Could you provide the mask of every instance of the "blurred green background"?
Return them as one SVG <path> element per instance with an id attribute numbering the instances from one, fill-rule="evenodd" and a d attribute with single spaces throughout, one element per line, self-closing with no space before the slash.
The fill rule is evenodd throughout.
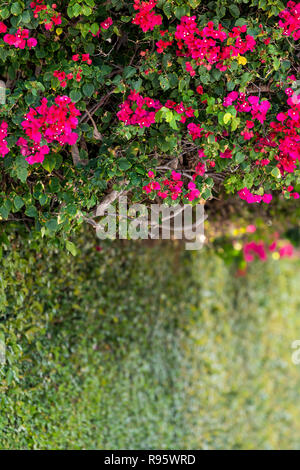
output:
<path id="1" fill-rule="evenodd" d="M 293 365 L 291 342 L 300 338 L 299 260 L 253 262 L 245 276 L 237 277 L 235 268 L 227 264 L 210 249 L 194 252 L 185 251 L 181 244 L 173 242 L 103 242 L 100 252 L 96 250 L 94 236 L 79 235 L 75 242 L 79 253 L 74 257 L 43 242 L 36 242 L 12 234 L 4 240 L 0 272 L 0 335 L 6 346 L 6 363 L 0 366 L 0 449 L 261 449 L 300 449 L 300 411 L 298 394 L 300 385 L 300 366 Z"/>

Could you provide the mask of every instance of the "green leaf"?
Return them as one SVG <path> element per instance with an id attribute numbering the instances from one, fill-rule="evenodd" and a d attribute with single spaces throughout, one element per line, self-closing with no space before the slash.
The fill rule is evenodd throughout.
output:
<path id="1" fill-rule="evenodd" d="M 21 180 L 22 183 L 25 183 L 27 179 L 28 173 L 28 168 L 25 166 L 18 166 L 16 170 L 17 178 Z"/>
<path id="2" fill-rule="evenodd" d="M 82 95 L 80 91 L 78 90 L 72 90 L 70 94 L 70 96 L 71 100 L 75 103 L 79 101 L 82 97 Z"/>
<path id="3" fill-rule="evenodd" d="M 118 162 L 118 165 L 120 169 L 125 171 L 129 169 L 133 165 L 131 165 L 130 161 L 125 158 L 121 158 Z"/>
<path id="4" fill-rule="evenodd" d="M 236 130 L 240 123 L 240 118 L 232 117 L 231 126 L 231 130 L 234 131 Z"/>
<path id="5" fill-rule="evenodd" d="M 86 16 L 90 16 L 92 13 L 92 8 L 89 7 L 85 5 L 83 5 L 82 9 L 82 13 Z"/>
<path id="6" fill-rule="evenodd" d="M 36 218 L 38 217 L 38 213 L 36 207 L 32 205 L 30 206 L 26 209 L 25 214 L 29 217 Z"/>
<path id="7" fill-rule="evenodd" d="M 176 18 L 180 20 L 183 16 L 185 16 L 189 15 L 190 11 L 190 9 L 187 5 L 184 5 L 176 7 L 174 11 Z"/>
<path id="8" fill-rule="evenodd" d="M 276 167 L 271 171 L 271 175 L 278 179 L 281 178 L 281 174 L 279 169 L 280 168 Z"/>
<path id="9" fill-rule="evenodd" d="M 196 8 L 201 4 L 201 0 L 188 0 L 188 4 L 189 4 L 191 8 L 195 9 Z"/>
<path id="10" fill-rule="evenodd" d="M 51 232 L 56 232 L 58 228 L 58 226 L 57 219 L 55 219 L 53 218 L 46 222 L 46 224 L 45 224 L 47 229 Z"/>
<path id="11" fill-rule="evenodd" d="M 201 197 L 205 200 L 208 200 L 212 195 L 211 189 L 210 188 L 206 188 L 202 194 L 201 193 Z"/>
<path id="12" fill-rule="evenodd" d="M 170 86 L 169 82 L 168 77 L 162 76 L 160 76 L 159 80 L 161 88 L 165 91 L 169 89 L 170 87 Z"/>
<path id="13" fill-rule="evenodd" d="M 66 243 L 66 247 L 69 252 L 74 256 L 78 255 L 77 254 L 77 250 L 76 247 L 73 242 L 67 240 Z"/>
<path id="14" fill-rule="evenodd" d="M 97 23 L 93 23 L 91 26 L 91 30 L 92 34 L 96 34 L 95 35 L 98 33 L 99 29 L 99 25 Z"/>
<path id="15" fill-rule="evenodd" d="M 84 84 L 83 88 L 83 92 L 85 96 L 91 97 L 95 90 L 95 89 L 94 85 L 90 83 L 85 83 L 87 84 Z"/>
<path id="16" fill-rule="evenodd" d="M 235 22 L 235 25 L 236 27 L 239 26 L 247 25 L 247 19 L 240 17 L 242 18 L 238 18 Z"/>
<path id="17" fill-rule="evenodd" d="M 16 210 L 20 210 L 24 205 L 24 203 L 23 199 L 19 196 L 17 195 L 14 199 L 14 205 L 16 209 Z"/>
<path id="18" fill-rule="evenodd" d="M 46 155 L 44 160 L 42 163 L 43 168 L 47 170 L 50 174 L 52 172 L 55 167 L 56 161 L 53 154 L 47 155 Z"/>
<path id="19" fill-rule="evenodd" d="M 224 117 L 225 113 L 221 112 L 219 112 L 218 115 L 218 121 L 220 125 L 223 125 L 224 121 Z"/>
<path id="20" fill-rule="evenodd" d="M 238 163 L 242 163 L 245 159 L 246 158 L 244 154 L 242 152 L 238 152 L 235 156 L 235 161 Z"/>
<path id="21" fill-rule="evenodd" d="M 230 113 L 225 113 L 224 117 L 223 118 L 224 124 L 227 124 L 232 118 L 232 114 Z"/>
<path id="22" fill-rule="evenodd" d="M 20 15 L 22 13 L 22 9 L 21 5 L 17 2 L 16 2 L 12 4 L 11 9 L 10 9 L 12 14 L 16 16 Z"/>
<path id="23" fill-rule="evenodd" d="M 82 13 L 82 6 L 80 4 L 76 3 L 72 8 L 73 12 L 73 16 L 77 17 L 78 16 Z"/>
<path id="24" fill-rule="evenodd" d="M 168 3 L 164 3 L 163 7 L 163 11 L 164 13 L 167 17 L 169 19 L 171 18 L 172 14 L 171 4 L 167 2 Z"/>
<path id="25" fill-rule="evenodd" d="M 124 68 L 123 75 L 125 79 L 127 79 L 133 77 L 137 71 L 137 69 L 131 66 L 128 66 Z"/>
<path id="26" fill-rule="evenodd" d="M 8 8 L 6 7 L 2 8 L 0 10 L 0 15 L 2 18 L 3 19 L 7 19 L 9 17 L 10 13 Z"/>
<path id="27" fill-rule="evenodd" d="M 27 10 L 25 10 L 22 14 L 22 22 L 26 24 L 29 23 L 30 23 L 31 19 L 30 12 Z"/>
<path id="28" fill-rule="evenodd" d="M 0 208 L 0 215 L 1 215 L 3 219 L 7 219 L 11 209 L 11 202 L 7 200 L 2 205 Z"/>
<path id="29" fill-rule="evenodd" d="M 232 16 L 236 18 L 238 18 L 240 15 L 240 11 L 237 5 L 233 4 L 232 3 L 229 7 L 229 10 Z"/>

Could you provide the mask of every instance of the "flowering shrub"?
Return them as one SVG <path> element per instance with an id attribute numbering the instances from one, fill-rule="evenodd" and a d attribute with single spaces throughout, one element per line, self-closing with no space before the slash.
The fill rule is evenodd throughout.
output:
<path id="1" fill-rule="evenodd" d="M 298 40 L 300 37 L 300 3 L 297 4 L 292 1 L 288 1 L 287 8 L 279 13 L 279 17 L 282 18 L 278 23 L 280 27 L 284 29 L 283 34 L 287 36 L 292 36 L 293 40 Z"/>
<path id="2" fill-rule="evenodd" d="M 155 200 L 169 204 L 204 202 L 230 193 L 250 204 L 275 205 L 279 199 L 298 199 L 300 190 L 299 158 L 300 88 L 297 83 L 300 27 L 299 3 L 264 0 L 205 2 L 198 0 L 143 0 L 98 2 L 91 0 L 50 2 L 46 0 L 24 1 L 18 0 L 12 3 L 0 2 L 0 75 L 6 86 L 5 102 L 0 104 L 0 128 L 1 186 L 0 215 L 2 219 L 34 221 L 34 232 L 40 235 L 61 233 L 64 238 L 79 224 L 93 220 L 96 207 L 112 190 L 126 190 L 133 201 Z"/>
<path id="3" fill-rule="evenodd" d="M 244 259 L 247 263 L 251 263 L 256 258 L 262 261 L 266 261 L 268 258 L 268 254 L 273 253 L 275 259 L 280 259 L 288 257 L 292 257 L 294 253 L 294 248 L 292 244 L 287 242 L 281 241 L 279 244 L 277 240 L 278 236 L 268 247 L 262 240 L 257 242 L 253 241 L 245 243 L 243 247 L 243 253 Z"/>
<path id="4" fill-rule="evenodd" d="M 214 233 L 214 230 L 208 230 L 207 234 L 213 247 L 218 255 L 225 260 L 227 264 L 232 265 L 237 269 L 237 276 L 246 276 L 250 264 L 257 262 L 265 262 L 268 260 L 280 261 L 286 258 L 291 258 L 297 262 L 300 256 L 299 245 L 300 247 L 300 232 L 297 226 L 292 227 L 283 233 L 281 224 L 271 229 L 258 217 L 253 223 L 247 225 L 242 219 L 237 219 L 234 223 L 230 222 L 230 226 L 221 234 Z M 280 226 L 280 232 L 276 229 Z"/>
<path id="5" fill-rule="evenodd" d="M 17 34 L 5 34 L 3 38 L 3 41 L 8 44 L 20 49 L 25 49 L 26 45 L 31 49 L 31 48 L 36 46 L 38 41 L 34 38 L 29 38 L 29 30 L 27 29 L 23 29 L 19 28 L 16 33 Z M 5 28 L 7 27 L 4 24 Z"/>

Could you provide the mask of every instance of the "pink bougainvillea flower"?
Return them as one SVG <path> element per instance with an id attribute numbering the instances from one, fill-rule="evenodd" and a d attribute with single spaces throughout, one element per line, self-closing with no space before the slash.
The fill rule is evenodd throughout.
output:
<path id="1" fill-rule="evenodd" d="M 249 189 L 245 187 L 239 191 L 238 192 L 239 197 L 244 200 L 246 200 L 246 202 L 250 204 L 263 202 L 268 204 L 270 203 L 272 199 L 272 195 L 270 194 L 266 194 L 263 196 L 259 196 L 261 195 L 251 193 Z"/>
<path id="2" fill-rule="evenodd" d="M 291 36 L 295 41 L 300 39 L 300 3 L 296 3 L 292 1 L 287 2 L 287 8 L 279 13 L 279 17 L 281 18 L 278 23 L 279 27 L 283 29 L 283 36 Z"/>
<path id="3" fill-rule="evenodd" d="M 198 125 L 194 123 L 189 123 L 187 126 L 189 133 L 192 137 L 193 140 L 196 140 L 197 138 L 201 138 L 203 134 L 203 132 L 202 134 L 203 128 Z"/>
<path id="4" fill-rule="evenodd" d="M 195 199 L 199 198 L 200 194 L 200 191 L 198 189 L 194 189 L 192 190 L 188 193 L 187 194 L 185 197 L 187 197 L 190 202 L 194 201 Z"/>
<path id="5" fill-rule="evenodd" d="M 36 163 L 42 163 L 44 160 L 46 154 L 49 154 L 50 150 L 48 146 L 46 145 L 41 145 L 34 143 L 29 145 L 27 139 L 25 139 L 21 137 L 22 138 L 19 138 L 16 144 L 20 147 L 20 151 L 21 155 L 25 156 L 26 161 L 31 165 L 32 165 Z"/>
<path id="6" fill-rule="evenodd" d="M 224 158 L 231 159 L 232 157 L 232 151 L 230 149 L 226 149 L 224 152 L 220 152 L 220 158 Z"/>
<path id="7" fill-rule="evenodd" d="M 285 94 L 289 96 L 289 97 L 293 95 L 294 94 L 294 90 L 291 88 L 286 88 L 285 90 Z"/>
<path id="8" fill-rule="evenodd" d="M 206 170 L 205 165 L 204 163 L 200 162 L 196 165 L 195 170 L 195 174 L 193 175 L 193 179 L 195 180 L 197 176 L 202 176 L 204 175 Z"/>
<path id="9" fill-rule="evenodd" d="M 203 149 L 199 149 L 198 152 L 198 153 L 199 158 L 203 158 L 208 156 L 205 154 Z"/>
<path id="10" fill-rule="evenodd" d="M 143 188 L 142 188 L 144 192 L 147 192 L 145 193 L 150 194 L 152 190 L 151 187 L 152 186 L 148 184 L 148 185 L 143 186 Z"/>
<path id="11" fill-rule="evenodd" d="M 8 148 L 6 139 L 8 131 L 8 124 L 4 121 L 3 121 L 0 126 L 0 155 L 3 159 L 5 155 L 9 153 L 9 148 Z"/>
<path id="12" fill-rule="evenodd" d="M 263 197 L 263 202 L 267 204 L 269 204 L 272 200 L 272 195 L 270 194 L 264 194 Z"/>
<path id="13" fill-rule="evenodd" d="M 286 244 L 279 249 L 279 252 L 280 258 L 284 258 L 286 257 L 291 258 L 293 256 L 294 252 L 293 244 L 292 246 L 289 242 L 288 244 Z"/>
<path id="14" fill-rule="evenodd" d="M 58 25 L 62 23 L 61 13 L 55 11 L 58 6 L 54 3 L 50 6 L 45 3 L 45 0 L 35 0 L 30 3 L 30 7 L 34 10 L 34 18 L 39 18 L 41 23 L 44 23 L 45 29 L 50 31 L 54 25 Z"/>
<path id="15" fill-rule="evenodd" d="M 154 27 L 162 25 L 162 19 L 161 15 L 156 15 L 154 11 L 152 11 L 155 7 L 157 2 L 156 0 L 144 1 L 138 0 L 134 0 L 134 9 L 138 11 L 135 17 L 133 18 L 132 23 L 140 26 L 144 33 L 150 30 L 153 31 Z"/>
<path id="16" fill-rule="evenodd" d="M 108 17 L 107 19 L 100 23 L 101 28 L 105 30 L 107 30 L 113 23 L 113 21 L 111 17 Z"/>
<path id="17" fill-rule="evenodd" d="M 37 40 L 34 38 L 30 38 L 27 40 L 27 44 L 30 50 L 33 46 L 34 48 L 37 44 Z"/>
<path id="18" fill-rule="evenodd" d="M 1 20 L 0 22 L 0 33 L 6 33 L 7 29 L 7 27 Z"/>
<path id="19" fill-rule="evenodd" d="M 186 70 L 187 71 L 188 71 L 191 77 L 194 77 L 196 73 L 190 62 L 186 62 L 185 66 Z"/>
<path id="20" fill-rule="evenodd" d="M 243 136 L 244 140 L 249 140 L 254 137 L 254 133 L 251 131 L 244 130 L 243 132 L 242 130 L 240 134 Z"/>
<path id="21" fill-rule="evenodd" d="M 299 112 L 295 109 L 289 109 L 288 111 L 288 115 L 292 120 L 297 121 L 299 120 Z"/>
<path id="22" fill-rule="evenodd" d="M 193 182 L 189 182 L 188 185 L 188 189 L 196 189 L 196 184 Z"/>
<path id="23" fill-rule="evenodd" d="M 27 136 L 33 143 L 28 143 L 26 139 L 18 139 L 18 144 L 21 148 L 21 152 L 26 158 L 29 164 L 40 162 L 44 161 L 44 156 L 50 152 L 49 146 L 41 144 L 42 139 L 49 143 L 56 142 L 62 146 L 66 144 L 73 145 L 77 142 L 79 135 L 74 131 L 78 125 L 78 121 L 77 117 L 81 114 L 74 104 L 68 96 L 56 96 L 54 104 L 48 106 L 48 100 L 42 97 L 41 104 L 36 109 L 30 108 L 29 112 L 25 115 L 24 120 L 21 124 Z"/>
<path id="24" fill-rule="evenodd" d="M 158 100 L 154 100 L 147 97 L 145 98 L 134 90 L 132 90 L 129 95 L 126 101 L 120 105 L 120 110 L 117 114 L 118 119 L 123 122 L 127 125 L 138 125 L 142 128 L 145 127 L 149 127 L 155 123 L 155 117 L 156 113 L 162 106 Z M 136 106 L 133 110 L 132 103 L 136 103 Z"/>
<path id="25" fill-rule="evenodd" d="M 10 45 L 14 45 L 15 43 L 15 36 L 12 34 L 5 34 L 5 36 L 3 38 L 4 42 Z"/>
<path id="26" fill-rule="evenodd" d="M 248 225 L 246 228 L 246 232 L 249 233 L 255 233 L 256 231 L 256 226 L 252 224 Z"/>
<path id="27" fill-rule="evenodd" d="M 175 172 L 177 171 L 172 171 L 172 175 L 171 173 L 172 178 L 174 181 L 178 181 L 181 180 L 181 173 Z"/>
<path id="28" fill-rule="evenodd" d="M 160 39 L 157 43 L 156 41 L 157 52 L 161 54 L 162 53 L 164 53 L 165 49 L 173 44 L 173 41 L 165 41 Z"/>
<path id="29" fill-rule="evenodd" d="M 83 62 L 87 62 L 88 65 L 92 64 L 92 59 L 91 61 L 90 56 L 87 52 L 87 54 L 82 54 L 82 60 Z"/>
<path id="30" fill-rule="evenodd" d="M 166 191 L 162 192 L 163 191 L 158 191 L 158 196 L 162 198 L 162 199 L 166 199 L 168 197 L 168 193 Z"/>
<path id="31" fill-rule="evenodd" d="M 282 113 L 278 113 L 276 117 L 278 121 L 282 122 L 287 118 L 286 114 L 281 112 Z"/>
<path id="32" fill-rule="evenodd" d="M 27 44 L 30 49 L 38 44 L 35 38 L 29 38 L 29 31 L 30 30 L 26 29 L 19 28 L 16 33 L 17 34 L 6 34 L 3 38 L 4 42 L 10 45 L 14 45 L 17 48 L 21 49 L 25 49 L 25 48 Z"/>
<path id="33" fill-rule="evenodd" d="M 267 260 L 267 256 L 265 247 L 263 242 L 261 241 L 257 242 L 253 241 L 250 242 L 245 244 L 243 248 L 243 253 L 245 261 L 248 263 L 253 261 L 255 256 L 257 256 L 260 260 L 265 261 Z"/>

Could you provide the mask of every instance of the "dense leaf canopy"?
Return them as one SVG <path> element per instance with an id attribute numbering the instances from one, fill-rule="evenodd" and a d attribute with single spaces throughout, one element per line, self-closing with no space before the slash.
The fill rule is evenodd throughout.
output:
<path id="1" fill-rule="evenodd" d="M 61 1 L 54 4 L 45 0 L 0 2 L 0 76 L 2 80 L 0 116 L 0 156 L 1 174 L 0 215 L 3 220 L 21 220 L 35 230 L 35 234 L 67 237 L 77 226 L 94 217 L 95 208 L 110 191 L 125 187 L 133 202 L 162 201 L 168 204 L 202 202 L 231 193 L 251 204 L 276 204 L 277 197 L 296 200 L 299 196 L 299 85 L 297 78 L 299 67 L 299 4 L 274 0 L 205 1 L 197 0 L 164 0 L 141 2 L 79 0 Z"/>

